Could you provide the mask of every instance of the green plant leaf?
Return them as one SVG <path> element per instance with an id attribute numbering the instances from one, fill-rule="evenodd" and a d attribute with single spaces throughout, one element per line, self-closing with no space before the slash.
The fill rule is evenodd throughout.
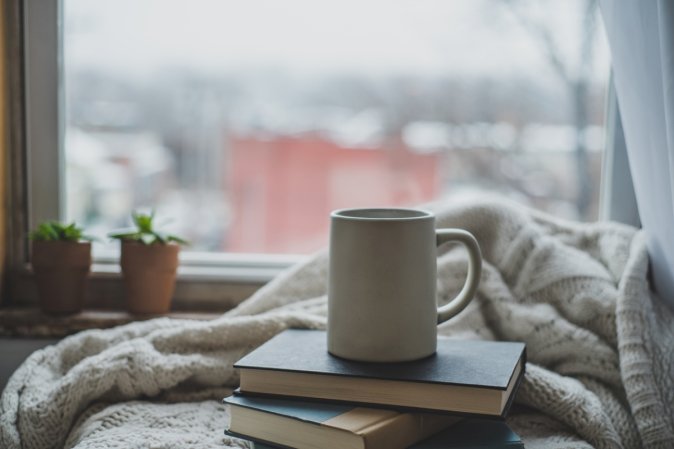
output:
<path id="1" fill-rule="evenodd" d="M 134 212 L 132 214 L 132 218 L 135 225 L 141 233 L 153 233 L 153 227 L 154 211 L 149 214 L 145 214 Z"/>
<path id="2" fill-rule="evenodd" d="M 88 239 L 83 235 L 83 230 L 76 223 L 64 224 L 54 221 L 48 221 L 39 224 L 37 228 L 28 235 L 31 240 L 46 241 L 73 241 L 75 242 Z"/>
<path id="3" fill-rule="evenodd" d="M 108 236 L 114 239 L 127 240 L 132 240 L 146 245 L 161 244 L 166 244 L 172 242 L 183 244 L 188 244 L 185 240 L 176 236 L 167 235 L 154 229 L 154 220 L 155 214 L 153 210 L 150 214 L 145 214 L 133 211 L 131 215 L 135 228 L 125 229 L 108 234 Z"/>
<path id="4" fill-rule="evenodd" d="M 189 242 L 186 240 L 174 235 L 169 235 L 166 237 L 166 241 L 169 242 L 174 242 L 183 245 L 189 245 Z"/>
<path id="5" fill-rule="evenodd" d="M 137 230 L 133 229 L 129 230 L 125 230 L 112 233 L 108 234 L 110 238 L 122 240 L 136 240 L 140 239 L 141 235 Z"/>
<path id="6" fill-rule="evenodd" d="M 156 231 L 154 231 L 153 234 L 157 243 L 164 244 L 166 244 L 167 243 L 165 237 L 160 233 Z"/>

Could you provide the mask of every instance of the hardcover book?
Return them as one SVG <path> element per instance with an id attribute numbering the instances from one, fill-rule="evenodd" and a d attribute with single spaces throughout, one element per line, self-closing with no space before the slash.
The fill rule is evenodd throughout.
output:
<path id="1" fill-rule="evenodd" d="M 272 443 L 279 446 L 301 449 L 403 449 L 446 428 L 461 419 L 448 415 L 409 413 L 391 410 L 366 408 L 341 404 L 318 403 L 272 398 L 252 398 L 234 395 L 223 400 L 230 408 L 230 424 L 226 433 L 230 435 L 257 441 Z"/>
<path id="2" fill-rule="evenodd" d="M 524 445 L 520 438 L 505 422 L 501 421 L 468 418 L 455 424 L 431 437 L 409 447 L 409 449 L 524 449 Z M 256 441 L 254 445 L 254 449 L 274 449 L 275 445 Z"/>
<path id="3" fill-rule="evenodd" d="M 439 339 L 436 354 L 418 361 L 398 363 L 369 363 L 344 360 L 328 353 L 325 331 L 291 329 L 283 332 L 267 342 L 235 364 L 240 370 L 240 391 L 247 394 L 298 397 L 445 412 L 496 417 L 505 417 L 525 370 L 525 344 L 518 342 L 504 342 Z"/>
<path id="4" fill-rule="evenodd" d="M 427 439 L 408 448 L 411 449 L 524 449 L 524 445 L 519 436 L 503 421 L 480 419 L 465 419 Z"/>

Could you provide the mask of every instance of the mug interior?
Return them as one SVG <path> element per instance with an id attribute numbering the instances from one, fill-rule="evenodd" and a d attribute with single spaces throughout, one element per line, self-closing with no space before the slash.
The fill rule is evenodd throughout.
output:
<path id="1" fill-rule="evenodd" d="M 333 217 L 370 220 L 388 220 L 413 219 L 433 217 L 433 214 L 427 211 L 415 209 L 395 208 L 361 208 L 359 209 L 348 209 L 338 210 L 332 213 Z"/>

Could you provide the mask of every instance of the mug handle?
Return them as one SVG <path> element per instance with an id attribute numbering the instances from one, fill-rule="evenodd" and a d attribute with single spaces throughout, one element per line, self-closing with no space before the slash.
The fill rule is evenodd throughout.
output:
<path id="1" fill-rule="evenodd" d="M 446 242 L 453 241 L 457 241 L 461 243 L 466 247 L 468 254 L 468 265 L 467 278 L 463 287 L 458 295 L 451 301 L 438 309 L 438 314 L 437 323 L 439 324 L 446 321 L 461 312 L 470 302 L 473 298 L 477 290 L 481 274 L 482 259 L 480 248 L 476 239 L 471 233 L 461 229 L 436 229 L 436 245 L 439 246 Z"/>

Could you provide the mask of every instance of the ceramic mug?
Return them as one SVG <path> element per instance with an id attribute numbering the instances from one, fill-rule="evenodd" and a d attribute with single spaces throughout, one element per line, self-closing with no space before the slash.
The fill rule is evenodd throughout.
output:
<path id="1" fill-rule="evenodd" d="M 328 349 L 331 354 L 351 360 L 378 362 L 399 362 L 419 359 L 435 354 L 437 343 L 437 325 L 458 314 L 468 305 L 477 290 L 481 271 L 481 255 L 478 243 L 472 234 L 462 229 L 435 229 L 435 217 L 433 213 L 415 209 L 339 209 L 331 214 L 328 303 Z M 437 269 L 437 246 L 450 241 L 461 242 L 468 251 L 468 269 L 467 278 L 461 292 L 451 301 L 438 309 L 436 297 Z"/>

